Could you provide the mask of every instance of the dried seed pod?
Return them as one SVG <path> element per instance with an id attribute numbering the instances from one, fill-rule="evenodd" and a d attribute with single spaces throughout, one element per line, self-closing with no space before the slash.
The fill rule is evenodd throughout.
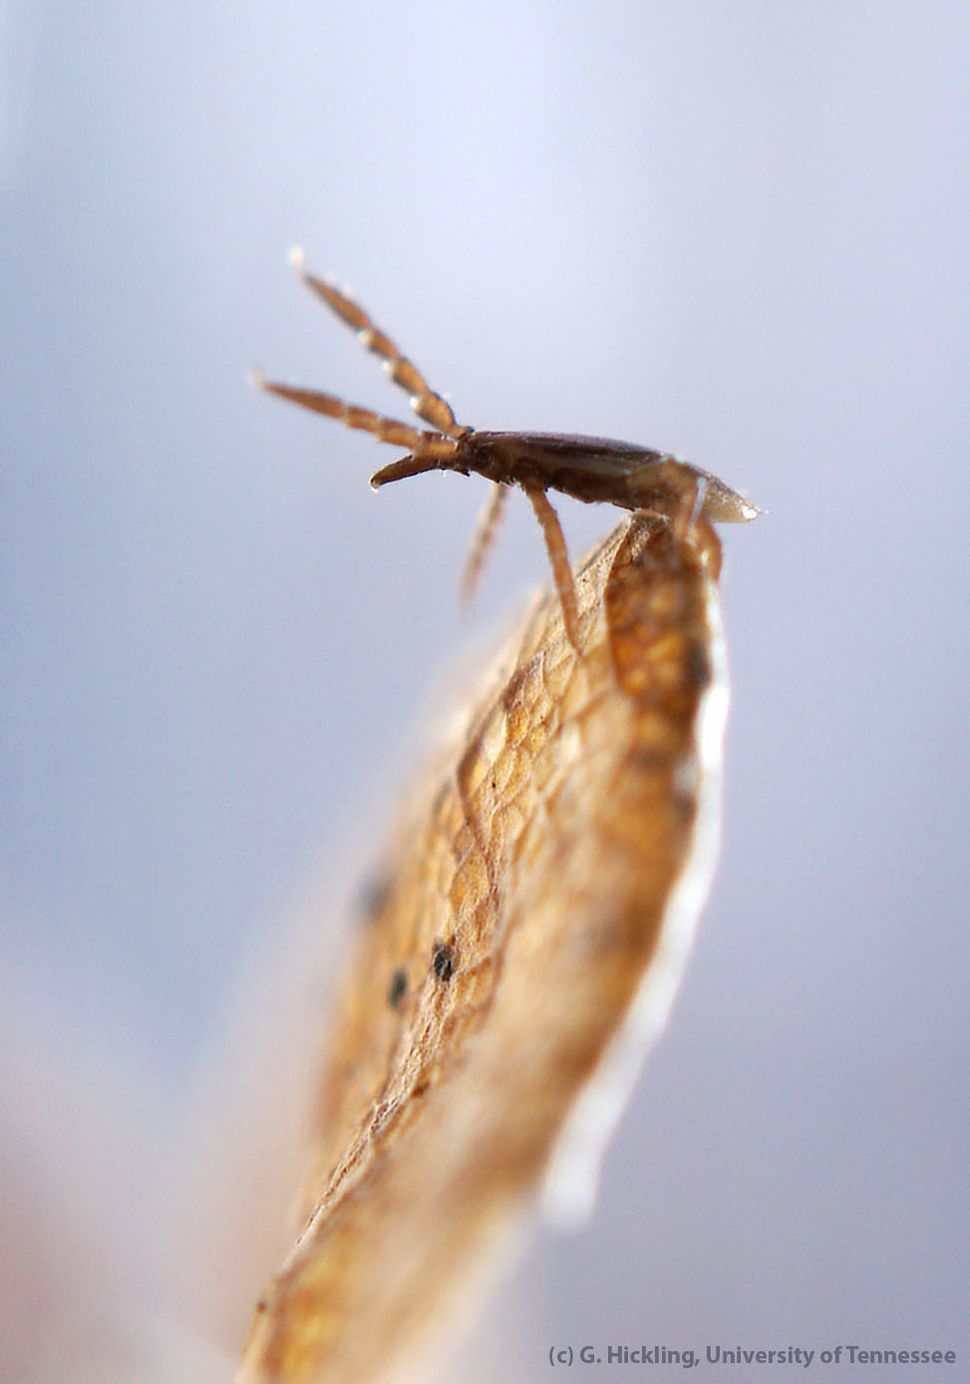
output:
<path id="1" fill-rule="evenodd" d="M 542 599 L 450 750 L 414 799 L 392 850 L 376 911 L 361 932 L 334 1018 L 305 1229 L 257 1311 L 238 1378 L 246 1384 L 364 1384 L 388 1378 L 462 1299 L 457 1289 L 525 1197 L 551 1169 L 569 1183 L 605 1138 L 603 1095 L 614 1114 L 629 1082 L 629 1060 L 663 1021 L 710 878 L 716 851 L 720 755 L 727 696 L 718 604 L 719 541 L 703 519 L 683 539 L 672 525 L 637 516 L 617 529 L 577 574 L 576 648 L 566 636 L 555 592 Z"/>

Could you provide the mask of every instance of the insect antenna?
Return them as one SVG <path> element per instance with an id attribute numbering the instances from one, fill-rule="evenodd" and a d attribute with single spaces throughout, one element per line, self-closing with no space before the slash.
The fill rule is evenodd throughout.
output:
<path id="1" fill-rule="evenodd" d="M 290 256 L 291 263 L 304 283 L 354 331 L 364 348 L 382 359 L 389 378 L 409 394 L 411 407 L 418 417 L 446 436 L 457 439 L 469 430 L 457 423 L 453 410 L 440 394 L 431 389 L 423 375 L 411 361 L 401 353 L 394 341 L 378 328 L 364 309 L 335 285 L 310 273 L 306 268 L 302 249 L 295 246 Z"/>

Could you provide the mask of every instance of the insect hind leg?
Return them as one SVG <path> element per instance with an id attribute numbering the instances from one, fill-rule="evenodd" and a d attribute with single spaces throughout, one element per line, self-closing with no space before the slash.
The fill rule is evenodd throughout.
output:
<path id="1" fill-rule="evenodd" d="M 667 458 L 657 462 L 652 462 L 631 474 L 627 480 L 627 501 L 638 513 L 655 516 L 672 526 L 678 540 L 682 542 L 689 538 L 702 514 L 708 490 L 707 477 L 692 467 L 674 458 Z"/>
<path id="2" fill-rule="evenodd" d="M 394 341 L 375 324 L 367 312 L 347 294 L 331 282 L 311 274 L 306 268 L 302 250 L 296 247 L 291 253 L 291 262 L 305 285 L 354 331 L 365 348 L 383 361 L 385 370 L 391 380 L 409 394 L 412 411 L 437 431 L 457 440 L 468 430 L 458 424 L 453 411 L 445 399 L 430 387 L 424 376 L 410 360 L 402 354 Z"/>
<path id="3" fill-rule="evenodd" d="M 674 526 L 677 538 L 681 541 L 686 541 L 693 532 L 702 511 L 707 489 L 706 479 L 699 475 L 692 475 L 689 482 L 685 483 L 683 498 L 674 522 Z"/>

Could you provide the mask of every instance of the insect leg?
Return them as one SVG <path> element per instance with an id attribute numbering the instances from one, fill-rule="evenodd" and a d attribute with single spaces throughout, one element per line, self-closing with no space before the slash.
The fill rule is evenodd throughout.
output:
<path id="1" fill-rule="evenodd" d="M 563 614 L 565 631 L 571 644 L 579 652 L 579 631 L 577 602 L 572 570 L 562 529 L 556 512 L 542 489 L 523 486 L 542 529 Z"/>
<path id="2" fill-rule="evenodd" d="M 492 547 L 506 507 L 509 488 L 501 483 L 493 482 L 487 499 L 478 519 L 460 582 L 460 601 L 466 606 L 471 602 L 486 559 Z"/>
<path id="3" fill-rule="evenodd" d="M 467 430 L 459 425 L 449 404 L 436 392 L 431 389 L 422 374 L 389 337 L 376 326 L 366 311 L 332 283 L 312 275 L 305 267 L 302 250 L 295 249 L 291 254 L 291 262 L 305 284 L 355 332 L 364 347 L 384 361 L 384 368 L 390 379 L 409 394 L 411 407 L 416 414 L 438 431 L 450 437 L 458 438 Z"/>
<path id="4" fill-rule="evenodd" d="M 312 411 L 335 419 L 350 428 L 370 433 L 380 441 L 409 449 L 417 455 L 444 458 L 453 456 L 456 450 L 455 442 L 438 434 L 417 429 L 410 425 L 385 417 L 365 408 L 352 405 L 336 397 L 320 391 L 294 387 L 266 380 L 259 371 L 251 374 L 252 383 L 258 388 Z"/>
<path id="5" fill-rule="evenodd" d="M 679 541 L 686 541 L 692 532 L 703 507 L 707 486 L 705 477 L 694 475 L 685 485 L 680 509 L 675 521 L 675 532 Z"/>
<path id="6" fill-rule="evenodd" d="M 704 507 L 708 486 L 707 478 L 694 468 L 673 458 L 648 463 L 628 476 L 626 482 L 626 492 L 637 512 L 662 518 L 673 528 L 679 542 L 686 541 L 695 527 Z"/>
<path id="7" fill-rule="evenodd" d="M 447 460 L 452 454 L 444 454 L 441 449 L 450 446 L 450 440 L 431 433 L 424 435 L 428 440 L 405 457 L 380 469 L 371 476 L 369 483 L 372 489 L 377 490 L 389 483 L 434 470 L 448 469 Z"/>

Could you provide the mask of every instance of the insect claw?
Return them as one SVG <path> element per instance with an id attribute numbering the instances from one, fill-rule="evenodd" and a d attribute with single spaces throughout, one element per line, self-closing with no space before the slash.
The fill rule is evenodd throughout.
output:
<path id="1" fill-rule="evenodd" d="M 306 272 L 306 260 L 305 253 L 302 246 L 294 244 L 291 248 L 288 255 L 288 259 L 291 266 L 301 277 L 304 277 Z"/>
<path id="2" fill-rule="evenodd" d="M 246 376 L 248 384 L 254 389 L 266 392 L 267 382 L 265 373 L 262 367 L 254 366 L 249 369 Z"/>

